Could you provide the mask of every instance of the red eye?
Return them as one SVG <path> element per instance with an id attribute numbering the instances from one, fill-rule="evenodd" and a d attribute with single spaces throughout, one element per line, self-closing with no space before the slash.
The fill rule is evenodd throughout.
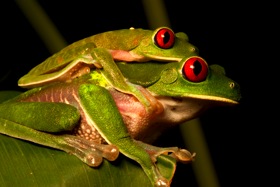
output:
<path id="1" fill-rule="evenodd" d="M 207 76 L 208 72 L 208 66 L 204 59 L 203 59 L 199 57 L 192 57 L 188 59 L 187 60 L 184 65 L 183 69 L 183 73 L 187 80 L 194 82 L 200 82 L 205 80 Z"/>
<path id="2" fill-rule="evenodd" d="M 154 41 L 157 46 L 163 49 L 167 49 L 172 47 L 174 45 L 175 37 L 174 33 L 171 29 L 167 28 L 160 28 L 162 29 L 158 30 L 154 37 Z"/>

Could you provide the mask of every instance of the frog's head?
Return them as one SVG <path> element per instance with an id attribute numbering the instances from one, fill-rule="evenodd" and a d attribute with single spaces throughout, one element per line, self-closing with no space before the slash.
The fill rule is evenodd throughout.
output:
<path id="1" fill-rule="evenodd" d="M 228 105 L 234 105 L 238 103 L 240 99 L 240 89 L 238 84 L 226 76 L 224 70 L 221 66 L 215 65 L 208 66 L 208 65 L 204 59 L 198 56 L 193 56 L 183 59 L 179 62 L 171 62 L 167 63 L 151 61 L 153 62 L 137 63 L 117 63 L 124 76 L 132 83 L 145 87 L 157 100 L 163 107 L 163 113 L 160 115 L 155 115 L 147 128 L 149 130 L 138 135 L 148 142 L 152 142 L 160 134 L 171 126 L 175 126 L 197 117 L 203 112 L 209 108 L 212 107 Z M 130 125 L 127 129 L 132 129 L 137 128 L 137 126 Z"/>
<path id="2" fill-rule="evenodd" d="M 178 67 L 175 63 L 165 64 L 166 68 L 162 69 L 161 73 L 158 77 L 159 79 L 152 85 L 147 88 L 156 95 L 185 98 L 183 97 L 223 102 L 224 103 L 230 103 L 234 104 L 239 102 L 240 96 L 240 89 L 237 83 L 226 76 L 224 68 L 218 65 L 213 65 L 209 66 L 203 58 L 197 56 L 193 56 L 182 60 Z"/>
<path id="3" fill-rule="evenodd" d="M 198 56 L 192 56 L 183 59 L 180 63 L 170 63 L 150 62 L 127 65 L 124 65 L 124 68 L 120 67 L 125 76 L 133 83 L 144 86 L 157 97 L 170 97 L 180 99 L 180 98 L 195 99 L 207 101 L 214 101 L 218 103 L 229 104 L 237 104 L 241 97 L 239 85 L 234 81 L 226 76 L 223 67 L 216 65 L 209 66 L 204 59 Z"/>
<path id="4" fill-rule="evenodd" d="M 183 57 L 187 56 L 191 56 L 198 55 L 198 49 L 193 45 L 189 41 L 188 35 L 182 32 L 174 33 L 170 28 L 166 27 L 161 27 L 153 31 L 147 30 L 142 30 L 143 34 L 138 44 L 134 49 L 129 52 L 137 56 L 142 56 L 145 61 L 153 60 L 160 61 L 167 61 L 165 62 L 177 61 L 177 62 L 181 61 Z"/>

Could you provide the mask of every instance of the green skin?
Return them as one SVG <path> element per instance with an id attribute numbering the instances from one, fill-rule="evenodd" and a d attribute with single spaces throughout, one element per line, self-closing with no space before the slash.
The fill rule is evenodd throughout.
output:
<path id="1" fill-rule="evenodd" d="M 186 150 L 175 147 L 161 148 L 150 145 L 159 135 L 167 129 L 198 116 L 200 112 L 209 107 L 221 104 L 237 104 L 240 98 L 240 91 L 237 83 L 225 76 L 223 68 L 217 65 L 207 66 L 208 73 L 203 81 L 197 82 L 188 81 L 182 73 L 182 69 L 187 59 L 183 59 L 179 62 L 167 63 L 152 62 L 140 63 L 117 63 L 118 68 L 127 80 L 126 83 L 133 86 L 148 101 L 151 110 L 146 110 L 145 106 L 132 95 L 124 92 L 107 79 L 108 71 L 104 68 L 93 70 L 90 74 L 86 74 L 69 82 L 56 82 L 45 86 L 32 89 L 0 105 L 0 133 L 62 150 L 76 156 L 90 166 L 96 167 L 101 164 L 103 158 L 112 161 L 118 157 L 119 152 L 139 163 L 154 186 L 170 186 L 171 181 L 161 175 L 155 163 L 159 155 L 167 153 L 178 161 L 185 163 L 191 161 L 194 155 Z M 112 75 L 117 69 L 111 69 Z"/>
<path id="2" fill-rule="evenodd" d="M 88 74 L 92 68 L 103 68 L 109 70 L 107 78 L 118 89 L 134 95 L 139 100 L 144 104 L 147 110 L 151 110 L 149 103 L 136 88 L 132 85 L 127 84 L 121 74 L 117 69 L 115 62 L 119 61 L 128 62 L 144 62 L 152 60 L 167 62 L 181 61 L 183 57 L 188 56 L 197 55 L 198 51 L 196 47 L 189 43 L 188 37 L 185 33 L 181 32 L 175 34 L 170 28 L 165 27 L 161 27 L 155 30 L 134 29 L 134 28 L 111 31 L 106 32 L 95 35 L 89 37 L 73 43 L 47 59 L 37 66 L 33 68 L 30 72 L 19 79 L 18 84 L 20 87 L 27 88 L 33 88 L 45 85 L 52 82 L 63 81 L 69 81 L 84 74 Z M 167 40 L 171 38 L 170 35 L 174 35 L 174 44 L 167 48 L 157 45 L 155 41 L 160 40 L 167 43 Z M 165 39 L 157 37 L 157 33 L 162 29 L 170 31 L 168 36 L 165 37 Z M 115 69 L 115 73 L 110 72 L 111 69 Z"/>

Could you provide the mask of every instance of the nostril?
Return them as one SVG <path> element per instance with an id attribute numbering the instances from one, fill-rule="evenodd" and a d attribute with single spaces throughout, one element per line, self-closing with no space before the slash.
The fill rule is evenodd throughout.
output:
<path id="1" fill-rule="evenodd" d="M 235 87 L 235 83 L 234 82 L 230 82 L 229 86 L 231 86 L 229 87 L 233 89 Z"/>

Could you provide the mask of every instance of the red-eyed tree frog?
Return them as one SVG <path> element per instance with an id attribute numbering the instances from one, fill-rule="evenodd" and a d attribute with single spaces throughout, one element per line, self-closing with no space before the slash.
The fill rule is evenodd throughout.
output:
<path id="1" fill-rule="evenodd" d="M 0 104 L 0 133 L 26 140 L 61 150 L 76 156 L 88 165 L 94 167 L 99 166 L 104 158 L 110 161 L 114 161 L 120 153 L 140 164 L 153 186 L 170 186 L 171 181 L 162 176 L 156 164 L 158 156 L 164 154 L 174 158 L 179 162 L 187 162 L 192 161 L 194 155 L 185 149 L 181 149 L 177 147 L 155 147 L 151 143 L 166 130 L 196 117 L 203 111 L 209 107 L 222 104 L 235 105 L 240 99 L 240 89 L 238 84 L 226 76 L 223 68 L 217 65 L 208 66 L 205 60 L 198 56 L 189 56 L 178 62 L 172 62 L 164 63 L 156 61 L 141 63 L 134 62 L 130 63 L 124 62 L 115 63 L 117 68 L 125 78 L 128 85 L 132 85 L 149 103 L 151 110 L 146 110 L 145 106 L 133 95 L 115 86 L 108 72 L 114 73 L 115 69 L 97 68 L 69 82 L 55 82 L 44 86 L 31 89 L 12 99 Z"/>
<path id="2" fill-rule="evenodd" d="M 35 67 L 25 75 L 19 79 L 18 84 L 20 87 L 27 88 L 32 88 L 45 85 L 52 82 L 63 81 L 69 81 L 84 74 L 88 74 L 92 68 L 102 68 L 109 71 L 114 68 L 115 72 L 109 72 L 107 77 L 114 86 L 115 87 L 134 95 L 144 104 L 147 110 L 150 110 L 149 101 L 142 97 L 142 94 L 132 85 L 127 84 L 118 74 L 121 74 L 117 69 L 115 62 L 119 61 L 128 62 L 144 62 L 152 60 L 167 62 L 175 61 L 179 62 L 184 56 L 198 55 L 198 50 L 194 45 L 190 44 L 187 34 L 182 32 L 174 33 L 169 27 L 161 27 L 155 30 L 135 29 L 135 28 L 115 30 L 97 34 L 73 43 L 63 49 L 57 53 L 48 58 L 40 64 Z"/>
<path id="3" fill-rule="evenodd" d="M 115 61 L 132 62 L 144 62 L 152 60 L 168 62 L 175 61 L 180 61 L 184 56 L 198 55 L 198 49 L 190 43 L 187 34 L 182 32 L 174 33 L 169 27 L 161 27 L 155 30 L 136 29 L 134 28 L 109 31 L 88 37 L 73 43 L 48 58 L 40 64 L 35 67 L 28 73 L 19 79 L 18 84 L 20 87 L 27 88 L 31 88 L 45 85 L 50 82 L 59 81 L 66 81 L 90 72 L 90 68 L 101 68 L 107 65 L 113 66 Z"/>

